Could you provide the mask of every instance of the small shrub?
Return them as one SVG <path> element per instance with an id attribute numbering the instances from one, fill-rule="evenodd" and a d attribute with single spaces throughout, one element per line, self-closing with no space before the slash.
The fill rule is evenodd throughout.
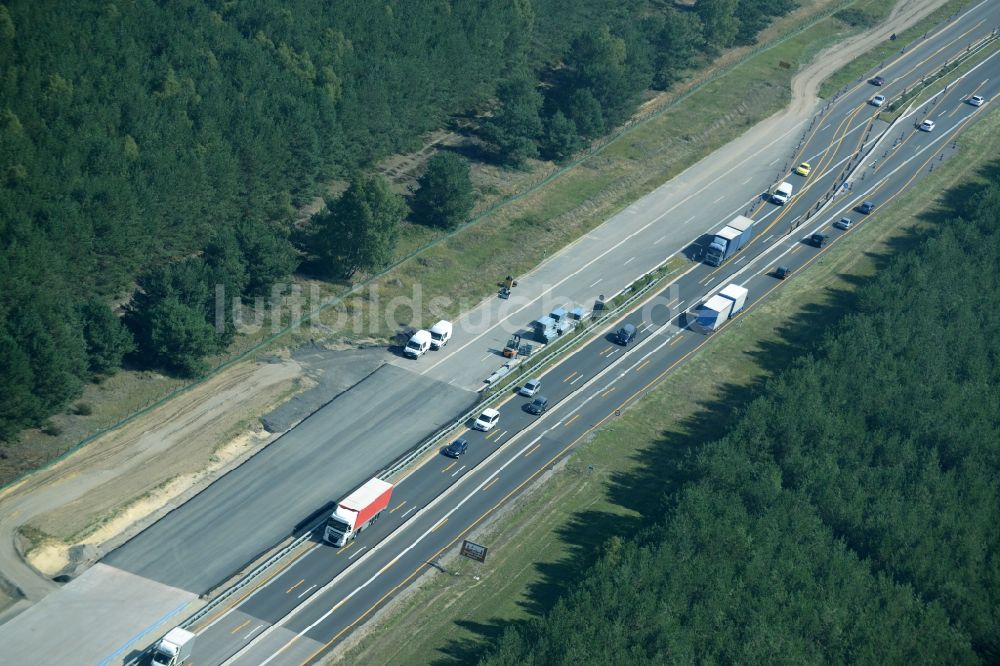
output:
<path id="1" fill-rule="evenodd" d="M 61 435 L 63 432 L 63 428 L 53 422 L 49 421 L 43 425 L 42 431 L 47 435 L 55 437 Z"/>
<path id="2" fill-rule="evenodd" d="M 74 412 L 76 415 L 87 416 L 91 415 L 93 412 L 93 407 L 90 403 L 81 401 L 74 404 Z"/>

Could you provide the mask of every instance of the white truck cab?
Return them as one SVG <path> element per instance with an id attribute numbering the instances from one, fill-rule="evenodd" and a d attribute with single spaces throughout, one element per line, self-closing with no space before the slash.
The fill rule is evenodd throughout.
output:
<path id="1" fill-rule="evenodd" d="M 772 202 L 779 205 L 783 205 L 788 202 L 792 195 L 793 191 L 793 186 L 787 182 L 781 182 L 775 189 L 770 198 Z"/>
<path id="2" fill-rule="evenodd" d="M 195 634 L 180 627 L 176 627 L 168 632 L 154 647 L 150 664 L 154 666 L 181 666 L 189 662 L 195 638 Z"/>
<path id="3" fill-rule="evenodd" d="M 430 344 L 432 349 L 437 350 L 443 347 L 450 340 L 453 329 L 452 322 L 445 320 L 440 320 L 430 330 L 431 339 Z"/>
<path id="4" fill-rule="evenodd" d="M 425 330 L 419 330 L 409 339 L 402 352 L 407 356 L 414 359 L 418 358 L 426 352 L 431 347 L 431 333 Z"/>

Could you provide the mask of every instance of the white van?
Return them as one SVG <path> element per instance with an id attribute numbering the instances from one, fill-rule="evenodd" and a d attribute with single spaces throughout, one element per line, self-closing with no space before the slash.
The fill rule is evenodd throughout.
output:
<path id="1" fill-rule="evenodd" d="M 788 202 L 792 195 L 793 187 L 789 182 L 781 182 L 771 195 L 771 201 L 776 204 L 782 205 Z"/>
<path id="2" fill-rule="evenodd" d="M 418 330 L 409 340 L 403 350 L 403 353 L 407 356 L 416 359 L 425 353 L 431 347 L 431 333 L 425 330 Z"/>
<path id="3" fill-rule="evenodd" d="M 436 323 L 430 330 L 431 342 L 431 348 L 437 350 L 443 347 L 451 338 L 453 328 L 451 321 L 441 320 Z"/>

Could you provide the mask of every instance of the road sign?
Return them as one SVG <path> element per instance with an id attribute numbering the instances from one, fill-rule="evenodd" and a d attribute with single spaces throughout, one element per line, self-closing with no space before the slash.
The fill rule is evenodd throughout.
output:
<path id="1" fill-rule="evenodd" d="M 467 540 L 463 540 L 460 554 L 481 563 L 485 563 L 486 556 L 488 549 L 487 547 L 471 542 Z"/>

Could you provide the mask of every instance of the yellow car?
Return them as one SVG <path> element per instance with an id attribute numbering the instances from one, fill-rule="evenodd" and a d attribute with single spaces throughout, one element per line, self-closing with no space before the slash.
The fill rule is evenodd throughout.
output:
<path id="1" fill-rule="evenodd" d="M 809 163 L 803 162 L 795 169 L 795 174 L 803 176 L 808 176 L 811 171 L 811 166 Z"/>

